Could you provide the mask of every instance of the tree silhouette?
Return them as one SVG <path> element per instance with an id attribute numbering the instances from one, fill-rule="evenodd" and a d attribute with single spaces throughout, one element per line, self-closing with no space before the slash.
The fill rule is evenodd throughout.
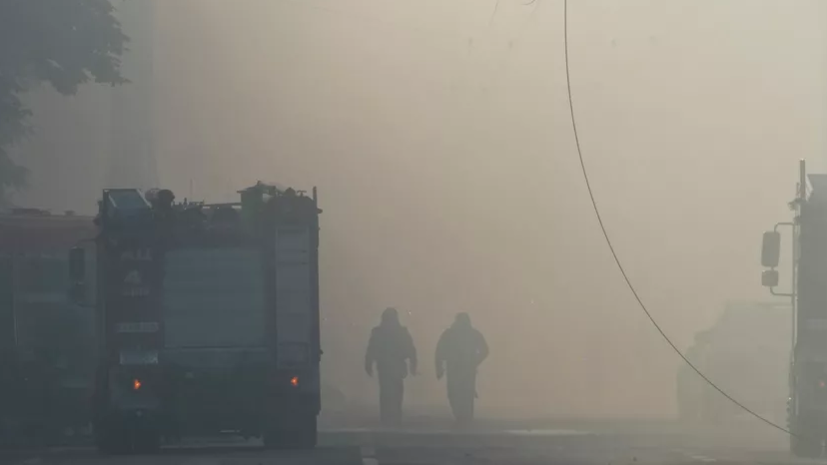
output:
<path id="1" fill-rule="evenodd" d="M 115 9 L 109 0 L 0 0 L 0 204 L 11 190 L 23 187 L 26 181 L 26 169 L 10 158 L 8 150 L 28 134 L 31 111 L 21 99 L 22 94 L 45 83 L 50 84 L 59 94 L 70 95 L 75 94 L 79 86 L 90 81 L 114 85 L 126 82 L 120 72 L 120 61 L 128 39 L 122 32 L 119 21 L 114 16 Z"/>

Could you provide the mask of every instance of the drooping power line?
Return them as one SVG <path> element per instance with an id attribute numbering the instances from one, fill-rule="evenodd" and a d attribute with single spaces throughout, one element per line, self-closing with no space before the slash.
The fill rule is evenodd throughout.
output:
<path id="1" fill-rule="evenodd" d="M 630 279 L 614 247 L 603 220 L 594 195 L 584 158 L 577 126 L 572 95 L 571 76 L 569 58 L 568 0 L 563 0 L 563 26 L 565 70 L 569 109 L 576 149 L 578 155 L 582 173 L 594 212 L 603 236 L 618 269 L 631 293 L 648 319 L 671 349 L 699 376 L 710 386 L 734 404 L 749 414 L 768 425 L 789 435 L 799 437 L 786 428 L 764 417 L 743 404 L 721 388 L 710 379 L 689 360 L 672 341 L 648 309 Z"/>

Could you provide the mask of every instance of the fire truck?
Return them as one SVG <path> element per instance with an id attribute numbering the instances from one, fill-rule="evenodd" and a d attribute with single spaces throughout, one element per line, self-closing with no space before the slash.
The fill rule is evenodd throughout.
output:
<path id="1" fill-rule="evenodd" d="M 66 268 L 70 249 L 80 241 L 92 239 L 96 233 L 90 216 L 77 216 L 70 212 L 63 215 L 54 215 L 42 210 L 22 208 L 0 213 L 0 332 L 0 372 L 2 376 L 0 403 L 3 441 L 8 445 L 33 442 L 50 444 L 74 440 L 88 427 L 90 420 L 87 407 L 94 371 L 93 315 L 89 310 L 72 304 L 66 293 L 67 283 Z"/>
<path id="2" fill-rule="evenodd" d="M 100 345 L 93 402 L 93 419 L 97 448 L 106 453 L 143 453 L 188 436 L 211 436 L 230 433 L 247 438 L 261 437 L 266 448 L 315 448 L 320 407 L 320 358 L 318 265 L 319 215 L 315 187 L 311 197 L 302 191 L 259 183 L 241 192 L 237 204 L 176 203 L 170 190 L 104 189 L 96 221 L 99 231 L 95 244 L 73 248 L 70 257 L 71 295 L 87 305 L 94 304 Z M 88 271 L 89 256 L 94 256 L 94 270 Z"/>
<path id="3" fill-rule="evenodd" d="M 766 268 L 762 275 L 762 284 L 775 295 L 790 298 L 792 303 L 792 347 L 789 367 L 788 425 L 791 432 L 790 449 L 793 454 L 804 457 L 817 457 L 823 454 L 824 441 L 827 437 L 827 291 L 827 184 L 827 174 L 807 174 L 805 162 L 801 160 L 799 178 L 795 199 L 789 204 L 793 214 L 793 221 L 777 223 L 773 230 L 764 233 L 762 248 L 762 265 Z M 782 227 L 792 230 L 792 280 L 789 292 L 776 291 L 779 285 L 779 274 L 777 270 L 780 255 Z"/>

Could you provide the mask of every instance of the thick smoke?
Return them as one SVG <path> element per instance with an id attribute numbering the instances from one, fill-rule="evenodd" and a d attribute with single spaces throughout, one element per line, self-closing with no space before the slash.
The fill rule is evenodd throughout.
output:
<path id="1" fill-rule="evenodd" d="M 415 338 L 422 357 L 422 376 L 409 381 L 408 404 L 422 411 L 444 411 L 444 388 L 434 380 L 431 364 L 435 340 L 457 311 L 467 311 L 488 338 L 493 353 L 480 372 L 480 409 L 497 415 L 659 415 L 673 412 L 676 361 L 641 314 L 615 269 L 590 209 L 572 139 L 564 83 L 560 10 L 554 1 L 498 2 L 440 1 L 410 3 L 378 1 L 177 0 L 156 2 L 153 137 L 160 182 L 183 196 L 227 201 L 237 189 L 262 179 L 319 190 L 323 207 L 323 291 L 326 380 L 340 388 L 354 406 L 375 402 L 375 380 L 365 378 L 360 366 L 368 332 L 385 306 L 397 306 Z M 599 203 L 615 245 L 645 301 L 682 348 L 689 344 L 695 331 L 711 324 L 727 299 L 768 300 L 758 283 L 760 233 L 788 215 L 784 204 L 792 195 L 797 159 L 823 157 L 823 124 L 822 1 L 802 1 L 782 12 L 779 2 L 744 0 L 710 3 L 631 0 L 615 4 L 580 0 L 571 7 L 572 80 L 584 151 Z M 34 171 L 33 186 L 19 201 L 57 209 L 92 210 L 112 157 L 105 89 L 87 89 L 75 99 L 60 100 L 45 93 L 31 97 L 40 111 L 36 136 L 20 151 Z"/>

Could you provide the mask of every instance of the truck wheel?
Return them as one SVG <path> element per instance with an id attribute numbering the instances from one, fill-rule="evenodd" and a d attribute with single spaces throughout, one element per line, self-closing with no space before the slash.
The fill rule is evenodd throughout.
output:
<path id="1" fill-rule="evenodd" d="M 94 433 L 96 447 L 100 453 L 111 455 L 120 455 L 129 453 L 130 449 L 129 439 L 122 425 L 117 425 L 113 422 L 109 422 L 104 425 L 96 425 Z"/>
<path id="2" fill-rule="evenodd" d="M 802 438 L 790 436 L 790 452 L 797 457 L 806 458 L 820 458 L 822 450 L 821 444 Z"/>
<path id="3" fill-rule="evenodd" d="M 95 438 L 97 449 L 104 454 L 113 455 L 122 455 L 135 453 L 140 454 L 146 454 L 155 453 L 160 450 L 161 442 L 161 436 L 159 431 L 154 428 L 136 428 L 128 422 L 114 420 L 108 422 L 95 430 Z"/>
<path id="4" fill-rule="evenodd" d="M 822 451 L 822 446 L 819 440 L 810 439 L 805 428 L 802 428 L 795 419 L 791 419 L 790 431 L 793 432 L 789 437 L 790 452 L 797 457 L 806 458 L 820 458 Z"/>
<path id="5" fill-rule="evenodd" d="M 161 433 L 155 428 L 151 427 L 146 429 L 142 429 L 134 432 L 131 439 L 133 453 L 144 454 L 150 454 L 159 453 L 161 446 Z"/>
<path id="6" fill-rule="evenodd" d="M 292 424 L 280 424 L 280 423 L 269 425 L 263 435 L 263 440 L 265 448 L 272 449 L 312 449 L 316 447 L 317 441 L 317 417 L 314 415 Z"/>

